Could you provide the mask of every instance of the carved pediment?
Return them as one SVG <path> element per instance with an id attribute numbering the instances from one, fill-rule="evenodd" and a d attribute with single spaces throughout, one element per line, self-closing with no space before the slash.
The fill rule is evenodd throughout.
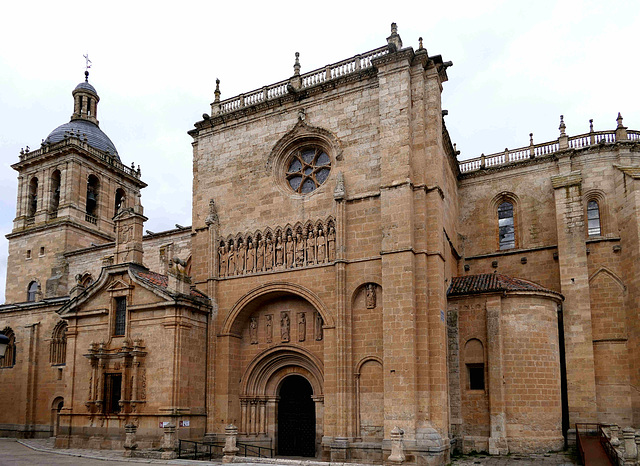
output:
<path id="1" fill-rule="evenodd" d="M 133 288 L 133 285 L 129 284 L 126 283 L 119 279 L 115 279 L 111 284 L 107 286 L 106 290 L 110 292 L 121 291 L 128 290 Z"/>

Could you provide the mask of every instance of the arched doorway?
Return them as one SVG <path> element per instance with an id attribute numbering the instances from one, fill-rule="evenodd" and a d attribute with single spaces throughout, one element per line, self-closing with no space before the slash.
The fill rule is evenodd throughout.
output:
<path id="1" fill-rule="evenodd" d="M 59 434 L 60 422 L 60 413 L 64 405 L 64 401 L 62 397 L 56 397 L 52 403 L 51 408 L 51 433 L 54 438 Z"/>
<path id="2" fill-rule="evenodd" d="M 313 392 L 311 384 L 303 377 L 299 375 L 290 375 L 283 380 L 279 390 L 278 415 L 278 455 L 285 456 L 296 456 L 315 457 L 316 420 L 315 411 L 315 404 L 312 398 Z"/>

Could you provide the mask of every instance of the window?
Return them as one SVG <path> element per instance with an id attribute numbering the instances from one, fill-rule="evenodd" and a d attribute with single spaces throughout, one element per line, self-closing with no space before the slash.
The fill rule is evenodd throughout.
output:
<path id="1" fill-rule="evenodd" d="M 588 233 L 588 236 L 601 236 L 600 211 L 598 202 L 594 200 L 589 200 L 587 206 Z"/>
<path id="2" fill-rule="evenodd" d="M 15 334 L 11 328 L 7 327 L 2 332 L 5 336 L 9 338 L 9 342 L 5 351 L 4 357 L 0 358 L 0 368 L 10 368 L 14 366 L 16 362 L 16 353 Z"/>
<path id="3" fill-rule="evenodd" d="M 121 208 L 125 207 L 125 203 L 126 199 L 125 192 L 122 188 L 118 188 L 115 193 L 115 194 L 114 217 L 118 213 Z"/>
<path id="4" fill-rule="evenodd" d="M 40 256 L 44 256 L 45 252 L 45 247 L 40 247 L 40 251 L 39 254 Z"/>
<path id="5" fill-rule="evenodd" d="M 513 204 L 506 201 L 501 203 L 498 207 L 499 242 L 499 249 L 502 250 L 510 249 L 515 247 L 514 211 Z"/>
<path id="6" fill-rule="evenodd" d="M 61 320 L 55 327 L 52 334 L 52 338 L 50 348 L 50 363 L 53 365 L 64 365 L 66 362 L 66 341 L 67 323 Z"/>
<path id="7" fill-rule="evenodd" d="M 469 390 L 485 390 L 484 373 L 484 364 L 467 364 L 468 375 L 469 381 Z"/>
<path id="8" fill-rule="evenodd" d="M 33 281 L 29 284 L 28 289 L 27 298 L 27 302 L 35 302 L 37 297 L 37 295 L 39 288 L 37 281 Z"/>
<path id="9" fill-rule="evenodd" d="M 114 332 L 114 336 L 125 336 L 126 320 L 126 297 L 116 297 L 115 300 L 115 313 Z"/>
<path id="10" fill-rule="evenodd" d="M 99 182 L 98 178 L 94 175 L 90 175 L 87 181 L 86 214 L 93 217 L 97 217 L 98 200 Z"/>
<path id="11" fill-rule="evenodd" d="M 26 259 L 31 259 L 31 251 L 30 249 L 26 251 Z"/>
<path id="12" fill-rule="evenodd" d="M 291 189 L 300 194 L 306 194 L 315 190 L 326 181 L 329 175 L 331 166 L 331 160 L 325 151 L 321 147 L 307 146 L 293 152 L 289 158 L 286 165 L 286 178 Z"/>
<path id="13" fill-rule="evenodd" d="M 120 406 L 119 402 L 121 398 L 122 380 L 122 374 L 105 374 L 104 385 L 104 410 L 105 414 L 114 414 L 120 412 Z"/>
<path id="14" fill-rule="evenodd" d="M 58 207 L 59 207 L 60 195 L 61 177 L 60 172 L 61 171 L 57 170 L 53 172 L 51 179 L 51 206 L 50 211 L 53 213 L 57 213 Z"/>
<path id="15" fill-rule="evenodd" d="M 31 179 L 29 186 L 28 203 L 27 209 L 28 207 L 28 214 L 27 212 L 28 217 L 34 217 L 37 210 L 38 198 L 38 178 L 35 177 Z"/>

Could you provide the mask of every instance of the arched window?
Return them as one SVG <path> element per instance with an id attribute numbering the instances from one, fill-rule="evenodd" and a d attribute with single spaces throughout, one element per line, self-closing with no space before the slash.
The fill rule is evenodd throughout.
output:
<path id="1" fill-rule="evenodd" d="M 125 203 L 126 199 L 125 192 L 122 188 L 118 188 L 115 193 L 115 197 L 114 216 L 118 214 L 119 210 L 124 207 L 125 207 Z"/>
<path id="2" fill-rule="evenodd" d="M 6 349 L 4 357 L 0 358 L 0 368 L 10 368 L 14 366 L 16 362 L 16 352 L 15 335 L 13 331 L 10 327 L 6 327 L 2 332 L 5 336 L 9 338 L 9 342 Z"/>
<path id="3" fill-rule="evenodd" d="M 67 323 L 64 321 L 60 321 L 54 328 L 50 348 L 50 363 L 53 365 L 64 365 L 66 362 L 66 341 Z"/>
<path id="4" fill-rule="evenodd" d="M 484 369 L 484 350 L 482 342 L 477 339 L 471 339 L 466 342 L 464 352 L 464 359 L 467 370 L 468 380 L 468 390 L 484 390 L 485 386 Z"/>
<path id="5" fill-rule="evenodd" d="M 29 284 L 28 289 L 27 298 L 27 302 L 35 302 L 37 297 L 37 294 L 39 290 L 39 284 L 34 280 Z"/>
<path id="6" fill-rule="evenodd" d="M 98 201 L 99 186 L 99 182 L 98 178 L 94 175 L 89 175 L 87 182 L 86 210 L 85 220 L 96 225 L 97 221 Z"/>
<path id="7" fill-rule="evenodd" d="M 59 170 L 55 170 L 51 177 L 51 202 L 50 213 L 57 213 L 58 207 L 59 207 L 60 197 L 61 175 Z"/>
<path id="8" fill-rule="evenodd" d="M 588 235 L 589 236 L 600 236 L 601 232 L 600 211 L 598 202 L 595 200 L 590 200 L 587 204 Z"/>
<path id="9" fill-rule="evenodd" d="M 28 217 L 34 217 L 37 210 L 38 198 L 38 178 L 35 177 L 31 179 L 29 185 L 28 206 Z"/>
<path id="10" fill-rule="evenodd" d="M 514 207 L 512 203 L 508 201 L 505 201 L 499 204 L 498 209 L 499 242 L 499 249 L 502 250 L 510 249 L 515 247 L 515 232 L 514 211 Z"/>

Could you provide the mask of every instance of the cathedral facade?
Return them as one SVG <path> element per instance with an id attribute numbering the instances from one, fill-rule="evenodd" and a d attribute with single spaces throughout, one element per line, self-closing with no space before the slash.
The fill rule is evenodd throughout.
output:
<path id="1" fill-rule="evenodd" d="M 37 150 L 21 153 L 13 167 L 19 175 L 18 202 L 9 249 L 6 304 L 0 307 L 0 327 L 12 342 L 0 364 L 0 433 L 17 436 L 55 436 L 58 447 L 122 448 L 126 426 L 135 426 L 138 448 L 158 448 L 166 425 L 175 425 L 179 439 L 220 440 L 229 424 L 236 425 L 240 442 L 272 448 L 278 456 L 305 456 L 337 461 L 380 462 L 390 459 L 392 439 L 401 438 L 406 462 L 440 464 L 455 450 L 499 454 L 560 450 L 576 422 L 597 422 L 639 427 L 640 421 L 640 327 L 638 321 L 640 230 L 640 132 L 626 129 L 619 115 L 616 129 L 568 136 L 561 118 L 558 140 L 460 162 L 445 125 L 441 97 L 450 63 L 420 47 L 404 47 L 394 24 L 385 46 L 304 74 L 296 57 L 291 78 L 224 100 L 217 86 L 210 112 L 189 133 L 193 139 L 192 227 L 144 234 L 141 169 L 123 164 L 113 142 L 100 130 L 97 118 L 98 93 L 87 80 L 75 87 L 72 121 L 55 129 Z"/>

